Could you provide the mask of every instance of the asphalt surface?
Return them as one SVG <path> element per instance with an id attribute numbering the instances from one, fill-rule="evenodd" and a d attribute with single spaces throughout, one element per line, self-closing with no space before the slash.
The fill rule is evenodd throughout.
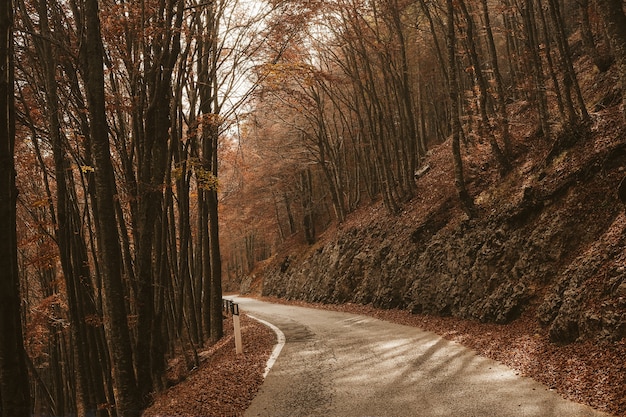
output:
<path id="1" fill-rule="evenodd" d="M 341 417 L 432 417 L 436 416 L 457 417 L 558 417 L 607 416 L 588 407 L 568 401 L 534 380 L 517 375 L 515 371 L 489 359 L 477 355 L 474 351 L 417 328 L 389 323 L 365 316 L 268 303 L 246 298 L 236 297 L 241 310 L 274 325 L 284 333 L 286 341 L 258 394 L 245 414 L 246 417 L 301 417 L 310 416 Z"/>

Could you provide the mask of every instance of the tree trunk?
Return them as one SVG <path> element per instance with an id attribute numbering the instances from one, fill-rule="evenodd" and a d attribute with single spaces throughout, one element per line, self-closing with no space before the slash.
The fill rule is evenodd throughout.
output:
<path id="1" fill-rule="evenodd" d="M 211 301 L 210 305 L 211 311 L 210 317 L 211 321 L 211 340 L 215 342 L 222 338 L 224 334 L 223 324 L 222 301 L 222 266 L 219 239 L 218 202 L 217 189 L 214 189 L 209 192 L 209 235 L 211 268 Z M 214 161 L 214 172 L 217 173 L 217 161 Z M 213 151 L 217 154 L 217 142 Z"/>
<path id="2" fill-rule="evenodd" d="M 453 0 L 446 0 L 447 12 L 447 38 L 449 91 L 451 114 L 452 146 L 453 159 L 454 163 L 454 176 L 455 186 L 462 205 L 463 209 L 470 218 L 474 216 L 474 202 L 467 190 L 464 178 L 463 166 L 460 145 L 460 136 L 461 130 L 458 105 L 459 92 L 456 63 L 456 41 L 454 21 L 454 7 Z"/>
<path id="3" fill-rule="evenodd" d="M 30 391 L 22 331 L 21 316 L 21 303 L 17 257 L 16 214 L 17 190 L 15 186 L 14 152 L 15 130 L 14 82 L 13 61 L 13 10 L 11 1 L 2 1 L 0 7 L 0 111 L 2 115 L 0 135 L 0 233 L 3 238 L 0 241 L 0 311 L 0 412 L 3 417 L 29 417 L 31 412 Z"/>
<path id="4" fill-rule="evenodd" d="M 554 34 L 560 53 L 563 73 L 566 101 L 568 108 L 568 120 L 570 124 L 578 125 L 581 122 L 587 124 L 590 119 L 579 85 L 571 58 L 571 54 L 564 22 L 561 9 L 557 0 L 548 0 L 549 6 L 550 14 L 554 27 Z M 578 106 L 579 114 L 577 113 L 573 103 L 572 94 L 574 94 Z"/>
<path id="5" fill-rule="evenodd" d="M 623 0 L 596 0 L 597 8 L 605 24 L 608 36 L 610 40 L 612 52 L 615 58 L 616 63 L 621 82 L 622 94 L 622 110 L 624 118 L 626 119 L 626 14 L 624 13 Z"/>
<path id="6" fill-rule="evenodd" d="M 606 72 L 613 62 L 612 57 L 604 52 L 603 48 L 599 48 L 595 41 L 589 14 L 589 10 L 590 4 L 589 0 L 578 0 L 580 16 L 580 26 L 583 43 L 588 55 L 589 55 L 593 62 L 600 72 Z"/>
<path id="7" fill-rule="evenodd" d="M 98 219 L 97 229 L 101 260 L 104 307 L 105 330 L 112 359 L 112 370 L 117 414 L 121 417 L 137 417 L 141 415 L 140 403 L 133 366 L 132 350 L 125 301 L 126 294 L 124 288 L 121 272 L 123 268 L 114 201 L 116 195 L 109 143 L 105 106 L 103 51 L 97 0 L 85 0 L 85 37 L 81 54 L 84 58 L 83 67 L 88 104 L 95 171 L 95 186 L 97 199 Z"/>
<path id="8" fill-rule="evenodd" d="M 289 234 L 291 235 L 295 234 L 297 230 L 296 226 L 296 222 L 291 208 L 292 206 L 291 198 L 289 194 L 285 191 L 283 191 L 283 200 L 285 205 L 285 209 L 287 213 L 289 228 Z"/>
<path id="9" fill-rule="evenodd" d="M 198 191 L 198 253 L 196 257 L 199 263 L 199 268 L 201 280 L 201 319 L 203 339 L 210 338 L 211 330 L 211 311 L 210 307 L 211 299 L 211 287 L 210 282 L 211 267 L 209 251 L 210 251 L 209 230 L 209 221 L 207 195 L 207 191 L 201 188 Z"/>
<path id="10" fill-rule="evenodd" d="M 543 68 L 539 52 L 539 44 L 536 26 L 534 7 L 535 0 L 523 0 L 522 13 L 527 36 L 528 36 L 528 43 L 527 47 L 531 58 L 529 63 L 532 73 L 535 85 L 533 93 L 534 99 L 538 106 L 539 112 L 540 123 L 543 135 L 546 140 L 550 140 L 551 136 L 551 132 L 544 77 Z"/>
<path id="11" fill-rule="evenodd" d="M 102 387 L 96 383 L 102 376 L 102 369 L 97 358 L 97 347 L 89 342 L 92 333 L 99 330 L 86 324 L 85 318 L 96 313 L 90 281 L 91 275 L 84 236 L 81 231 L 79 210 L 76 204 L 77 198 L 72 177 L 66 175 L 70 168 L 63 143 L 58 105 L 59 101 L 56 82 L 56 63 L 50 43 L 53 36 L 49 26 L 47 15 L 48 6 L 46 0 L 38 2 L 39 12 L 39 25 L 42 36 L 39 50 L 43 66 L 44 82 L 48 108 L 48 126 L 54 156 L 57 211 L 53 217 L 56 221 L 56 236 L 59 249 L 61 264 L 66 284 L 66 289 L 73 341 L 71 345 L 76 364 L 73 368 L 73 378 L 76 382 L 76 410 L 80 416 L 91 410 L 97 410 L 99 404 L 105 402 Z M 58 413 L 63 414 L 58 407 Z"/>
<path id="12" fill-rule="evenodd" d="M 300 178 L 301 200 L 303 212 L 303 224 L 306 242 L 311 245 L 315 242 L 316 238 L 314 218 L 313 214 L 312 181 L 312 177 L 311 170 L 308 168 L 300 173 Z"/>
<path id="13" fill-rule="evenodd" d="M 406 130 L 407 137 L 402 140 L 404 158 L 406 158 L 406 166 L 403 172 L 401 173 L 403 182 L 406 182 L 408 195 L 404 198 L 412 198 L 416 190 L 416 185 L 414 179 L 414 174 L 420 158 L 419 151 L 419 141 L 416 122 L 413 95 L 409 78 L 409 65 L 407 49 L 407 44 L 403 30 L 403 24 L 400 14 L 400 6 L 396 0 L 391 5 L 391 10 L 393 25 L 397 37 L 400 50 L 400 69 L 401 73 L 397 82 L 401 99 L 400 111 Z"/>
<path id="14" fill-rule="evenodd" d="M 552 36 L 550 35 L 549 24 L 545 17 L 543 9 L 539 8 L 538 12 L 540 19 L 542 31 L 544 39 L 544 52 L 547 70 L 550 78 L 552 81 L 553 89 L 559 112 L 560 118 L 564 121 L 568 119 L 565 109 L 565 103 L 558 78 L 557 70 L 556 70 L 553 58 L 552 47 Z M 573 113 L 573 105 L 567 108 L 571 110 L 570 115 Z"/>
<path id="15" fill-rule="evenodd" d="M 468 10 L 464 0 L 458 0 L 467 24 L 467 40 L 468 50 L 473 69 L 474 78 L 479 90 L 478 104 L 478 108 L 481 119 L 480 124 L 480 128 L 481 136 L 487 138 L 490 144 L 493 153 L 499 165 L 502 177 L 511 170 L 511 165 L 509 160 L 503 152 L 497 142 L 487 110 L 488 89 L 487 82 L 482 72 L 481 65 L 476 46 L 476 42 L 474 32 L 474 23 L 473 18 Z"/>
<path id="16" fill-rule="evenodd" d="M 205 330 L 210 330 L 210 339 L 214 342 L 220 339 L 223 335 L 221 275 L 221 256 L 219 244 L 218 205 L 217 189 L 218 185 L 218 144 L 220 121 L 220 108 L 219 104 L 218 71 L 219 50 L 218 46 L 219 24 L 219 5 L 211 3 L 205 5 L 205 16 L 204 27 L 200 24 L 208 39 L 199 46 L 202 57 L 198 74 L 202 81 L 200 89 L 200 110 L 202 115 L 201 148 L 201 166 L 199 172 L 199 186 L 202 190 L 204 197 L 203 209 L 198 213 L 205 218 L 202 232 L 207 234 L 204 241 L 206 245 L 203 255 L 206 259 L 204 263 L 204 281 L 205 301 L 202 308 L 209 309 L 202 314 L 205 320 Z"/>
<path id="17" fill-rule="evenodd" d="M 497 98 L 497 103 L 499 120 L 499 124 L 502 132 L 503 149 L 505 157 L 510 158 L 512 153 L 510 135 L 508 112 L 506 106 L 506 100 L 503 80 L 500 69 L 496 47 L 493 34 L 487 0 L 481 0 L 482 11 L 491 65 L 493 71 Z"/>

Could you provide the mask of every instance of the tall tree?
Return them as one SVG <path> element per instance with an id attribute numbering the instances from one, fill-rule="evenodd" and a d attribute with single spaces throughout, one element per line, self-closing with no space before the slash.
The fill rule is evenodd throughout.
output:
<path id="1" fill-rule="evenodd" d="M 15 184 L 14 150 L 15 144 L 15 122 L 13 44 L 13 1 L 2 1 L 0 5 L 0 111 L 1 115 L 0 126 L 0 232 L 3 237 L 0 243 L 0 328 L 0 391 L 0 414 L 4 417 L 30 417 L 31 406 L 30 401 L 30 390 L 23 339 L 21 317 L 21 303 L 17 256 L 16 213 L 17 190 Z"/>
<path id="2" fill-rule="evenodd" d="M 103 46 L 100 28 L 98 0 L 84 0 L 85 36 L 81 53 L 90 120 L 90 129 L 95 169 L 95 184 L 97 199 L 98 218 L 97 231 L 101 259 L 105 328 L 112 360 L 113 381 L 115 388 L 115 398 L 117 414 L 123 417 L 137 417 L 141 415 L 141 405 L 133 365 L 132 349 L 125 300 L 125 293 L 122 278 L 122 260 L 116 216 L 115 201 L 116 196 L 113 167 L 111 157 L 106 114 L 104 80 Z"/>
<path id="3" fill-rule="evenodd" d="M 220 125 L 221 102 L 219 95 L 219 87 L 218 70 L 220 49 L 220 24 L 224 5 L 220 2 L 213 2 L 201 6 L 205 11 L 198 20 L 200 33 L 203 38 L 199 45 L 198 73 L 200 85 L 199 93 L 201 118 L 200 157 L 201 165 L 197 171 L 197 177 L 199 184 L 199 198 L 203 199 L 198 213 L 202 227 L 199 231 L 203 249 L 203 263 L 204 295 L 203 310 L 205 331 L 213 342 L 219 340 L 223 334 L 221 306 L 221 256 L 219 242 L 218 203 L 217 191 L 218 165 L 218 144 Z"/>
<path id="4" fill-rule="evenodd" d="M 140 100 L 146 104 L 146 109 L 140 108 L 136 114 L 134 123 L 141 125 L 135 141 L 135 149 L 137 153 L 137 200 L 138 214 L 136 228 L 138 238 L 136 243 L 137 296 L 136 300 L 137 320 L 137 332 L 135 358 L 139 390 L 143 401 L 147 401 L 150 394 L 158 385 L 161 375 L 153 375 L 154 370 L 161 369 L 165 359 L 159 355 L 159 344 L 164 343 L 158 336 L 161 325 L 158 313 L 156 292 L 160 285 L 161 276 L 154 261 L 162 249 L 154 237 L 158 229 L 157 220 L 163 217 L 163 196 L 166 173 L 169 169 L 171 157 L 168 152 L 171 122 L 170 116 L 172 74 L 180 51 L 180 36 L 183 17 L 183 1 L 174 0 L 160 3 L 158 8 L 154 8 L 152 25 L 155 32 L 151 39 L 142 40 L 142 48 L 145 91 Z"/>
<path id="5" fill-rule="evenodd" d="M 449 91 L 450 103 L 450 110 L 452 137 L 452 148 L 454 167 L 454 178 L 455 186 L 463 208 L 467 215 L 471 218 L 474 214 L 474 203 L 467 189 L 464 176 L 463 165 L 460 144 L 461 125 L 459 118 L 459 89 L 457 69 L 456 50 L 455 16 L 453 0 L 446 0 L 447 26 L 447 46 Z"/>
<path id="6" fill-rule="evenodd" d="M 474 23 L 473 18 L 464 0 L 458 0 L 459 5 L 465 18 L 466 24 L 467 43 L 473 76 L 478 88 L 478 108 L 481 119 L 480 124 L 480 128 L 481 136 L 486 137 L 489 141 L 493 152 L 500 166 L 501 173 L 504 175 L 511 170 L 511 165 L 507 155 L 503 153 L 495 137 L 487 109 L 487 105 L 489 96 L 488 89 L 488 84 L 481 67 L 481 60 L 479 59 L 474 32 Z"/>
<path id="7" fill-rule="evenodd" d="M 102 328 L 88 325 L 86 318 L 95 315 L 96 311 L 91 283 L 91 273 L 86 242 L 82 229 L 73 174 L 69 175 L 72 171 L 66 148 L 67 139 L 62 133 L 60 106 L 61 100 L 58 93 L 57 82 L 58 61 L 53 50 L 54 34 L 51 28 L 48 13 L 54 14 L 57 10 L 54 4 L 45 0 L 38 0 L 37 5 L 39 17 L 38 25 L 41 36 L 33 39 L 42 69 L 42 87 L 45 93 L 47 112 L 47 128 L 54 158 L 54 168 L 56 183 L 56 200 L 50 196 L 50 201 L 56 201 L 56 211 L 51 207 L 51 216 L 55 224 L 55 239 L 58 246 L 62 270 L 66 285 L 66 290 L 73 342 L 71 346 L 77 364 L 74 368 L 76 383 L 76 408 L 84 414 L 88 410 L 96 410 L 99 404 L 105 403 L 102 385 L 102 368 L 96 341 Z M 27 14 L 23 13 L 22 20 L 35 32 L 34 25 Z M 62 384 L 56 388 L 61 389 L 64 385 Z"/>

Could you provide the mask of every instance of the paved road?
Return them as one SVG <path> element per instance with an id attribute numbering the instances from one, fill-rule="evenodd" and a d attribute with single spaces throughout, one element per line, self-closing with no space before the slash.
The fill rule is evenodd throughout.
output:
<path id="1" fill-rule="evenodd" d="M 528 417 L 586 417 L 607 416 L 588 407 L 567 401 L 534 380 L 518 376 L 516 372 L 498 363 L 480 356 L 459 344 L 447 341 L 432 333 L 363 316 L 268 303 L 239 297 L 235 299 L 243 311 L 275 325 L 285 334 L 286 343 L 257 396 L 246 413 L 245 417 L 303 417 L 307 416 L 334 417 L 440 417 Z"/>

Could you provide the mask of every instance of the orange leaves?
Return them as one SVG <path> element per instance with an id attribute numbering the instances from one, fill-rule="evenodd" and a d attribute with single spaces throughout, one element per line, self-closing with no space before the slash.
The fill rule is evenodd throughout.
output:
<path id="1" fill-rule="evenodd" d="M 208 114 L 204 114 L 199 117 L 199 122 L 203 124 L 204 126 L 213 127 L 221 126 L 225 121 L 224 117 L 218 114 L 210 113 L 206 113 Z"/>
<path id="2" fill-rule="evenodd" d="M 195 171 L 196 176 L 196 180 L 199 188 L 207 191 L 218 190 L 219 181 L 217 177 L 210 171 L 202 167 L 198 167 Z"/>
<path id="3" fill-rule="evenodd" d="M 37 208 L 44 207 L 50 204 L 50 199 L 48 198 L 42 198 L 30 203 L 30 206 L 34 208 Z"/>
<path id="4" fill-rule="evenodd" d="M 271 89 L 279 89 L 297 80 L 299 80 L 306 85 L 312 85 L 314 81 L 315 71 L 310 65 L 300 62 L 283 62 L 279 63 L 272 63 L 263 65 L 258 68 L 262 79 L 264 87 Z"/>
<path id="5" fill-rule="evenodd" d="M 52 333 L 56 331 L 61 331 L 67 328 L 69 325 L 67 318 L 67 305 L 64 299 L 57 293 L 42 299 L 37 305 L 32 306 L 29 310 L 29 318 L 25 334 L 26 347 L 32 359 L 40 367 L 45 367 L 49 365 L 48 361 L 48 345 Z"/>
<path id="6" fill-rule="evenodd" d="M 262 376 L 266 362 L 276 338 L 270 329 L 244 315 L 241 316 L 245 355 L 236 355 L 232 335 L 232 323 L 225 323 L 226 338 L 200 353 L 202 364 L 195 372 L 190 373 L 184 360 L 178 358 L 170 362 L 167 381 L 177 384 L 161 394 L 155 396 L 153 404 L 143 413 L 145 417 L 166 415 L 189 416 L 209 415 L 214 416 L 222 415 L 235 416 L 241 415 L 249 405 L 263 380 Z"/>
<path id="7" fill-rule="evenodd" d="M 209 191 L 219 189 L 219 179 L 208 169 L 205 166 L 199 158 L 190 158 L 182 162 L 176 163 L 172 170 L 172 177 L 177 180 L 182 178 L 186 173 L 193 172 L 198 189 Z"/>

